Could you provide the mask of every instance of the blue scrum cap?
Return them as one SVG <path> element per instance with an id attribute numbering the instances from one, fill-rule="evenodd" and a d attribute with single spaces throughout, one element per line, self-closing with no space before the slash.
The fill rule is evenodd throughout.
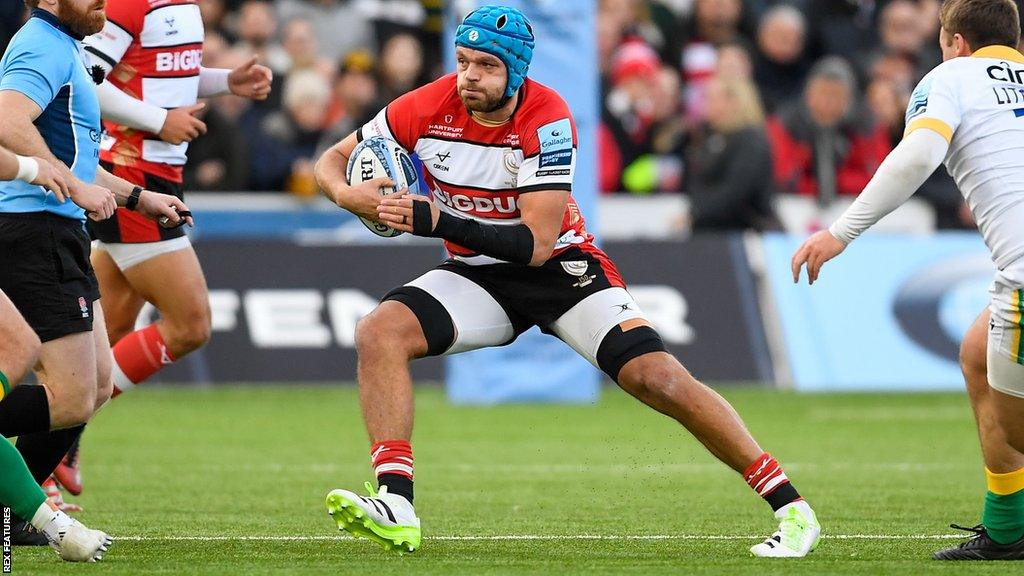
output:
<path id="1" fill-rule="evenodd" d="M 456 45 L 489 53 L 503 61 L 508 71 L 508 81 L 504 96 L 509 99 L 521 86 L 527 75 L 535 44 L 535 39 L 532 27 L 526 17 L 518 9 L 495 5 L 485 5 L 468 14 L 456 32 Z"/>

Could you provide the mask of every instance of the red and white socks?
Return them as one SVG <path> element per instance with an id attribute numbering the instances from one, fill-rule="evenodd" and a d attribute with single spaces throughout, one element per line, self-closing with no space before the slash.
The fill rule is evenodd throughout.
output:
<path id="1" fill-rule="evenodd" d="M 413 456 L 410 442 L 405 440 L 388 440 L 375 443 L 371 446 L 371 461 L 379 486 L 387 486 L 388 493 L 402 496 L 408 500 L 411 505 L 413 501 Z"/>
<path id="2" fill-rule="evenodd" d="M 168 349 L 165 342 L 156 325 L 156 323 L 132 333 L 123 338 L 113 347 L 114 363 L 112 370 L 112 377 L 114 386 L 113 397 L 133 388 L 175 360 Z"/>
<path id="3" fill-rule="evenodd" d="M 797 490 L 793 487 L 783 469 L 776 459 L 766 452 L 761 455 L 744 471 L 743 476 L 748 485 L 772 507 L 773 511 L 777 511 L 789 504 L 803 501 Z"/>

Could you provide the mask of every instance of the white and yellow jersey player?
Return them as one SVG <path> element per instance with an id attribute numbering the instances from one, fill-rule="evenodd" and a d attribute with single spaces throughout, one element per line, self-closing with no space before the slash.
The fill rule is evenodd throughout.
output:
<path id="1" fill-rule="evenodd" d="M 864 231 L 909 198 L 942 162 L 967 201 L 998 270 L 991 288 L 991 302 L 968 331 L 961 346 L 962 368 L 978 422 L 988 486 L 982 524 L 970 530 L 975 536 L 957 546 L 936 552 L 933 558 L 945 560 L 1024 559 L 1024 340 L 1021 336 L 1024 313 L 1024 55 L 1019 51 L 1020 21 L 1014 0 L 946 0 L 942 7 L 940 41 L 944 62 L 925 76 L 915 90 L 907 111 L 907 127 L 903 140 L 886 159 L 859 197 L 829 230 L 816 233 L 799 248 L 792 259 L 793 282 L 798 282 L 801 267 L 806 263 L 809 282 L 813 284 L 823 264 L 836 256 Z"/>

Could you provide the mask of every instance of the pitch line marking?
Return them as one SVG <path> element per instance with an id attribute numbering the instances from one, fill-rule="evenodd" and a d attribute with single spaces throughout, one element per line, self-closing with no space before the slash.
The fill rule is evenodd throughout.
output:
<path id="1" fill-rule="evenodd" d="M 665 535 L 560 535 L 515 534 L 503 535 L 464 536 L 458 535 L 425 536 L 424 541 L 478 541 L 587 540 L 622 541 L 634 540 L 651 541 L 676 540 L 721 540 L 725 541 L 742 540 L 762 540 L 764 535 L 705 535 L 687 534 Z M 355 540 L 351 537 L 343 535 L 257 536 L 114 536 L 115 541 L 159 542 L 164 541 L 197 541 L 201 542 L 224 541 L 273 541 L 292 542 L 346 540 Z M 945 534 L 923 535 L 919 534 L 899 535 L 869 534 L 822 534 L 822 538 L 828 540 L 932 540 L 965 539 L 963 534 Z"/>

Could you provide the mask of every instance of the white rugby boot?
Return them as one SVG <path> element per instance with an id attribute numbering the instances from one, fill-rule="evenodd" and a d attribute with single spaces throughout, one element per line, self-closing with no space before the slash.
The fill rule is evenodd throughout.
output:
<path id="1" fill-rule="evenodd" d="M 421 541 L 420 522 L 411 503 L 402 496 L 388 493 L 385 485 L 375 492 L 370 482 L 366 482 L 365 487 L 370 497 L 364 497 L 347 490 L 337 489 L 331 491 L 327 496 L 326 501 L 328 512 L 336 522 L 339 530 L 346 531 L 354 536 L 368 539 L 378 543 L 386 550 L 392 550 L 402 554 L 414 551 L 420 547 Z"/>
<path id="2" fill-rule="evenodd" d="M 46 537 L 50 545 L 63 560 L 73 562 L 94 562 L 99 561 L 112 543 L 112 538 L 102 531 L 90 529 L 78 521 L 58 510 L 48 522 L 42 527 L 41 531 Z"/>
<path id="3" fill-rule="evenodd" d="M 821 528 L 813 511 L 807 503 L 802 501 L 790 503 L 776 511 L 775 517 L 779 519 L 779 529 L 763 542 L 751 547 L 750 552 L 756 557 L 803 557 L 816 548 L 820 538 Z"/>

